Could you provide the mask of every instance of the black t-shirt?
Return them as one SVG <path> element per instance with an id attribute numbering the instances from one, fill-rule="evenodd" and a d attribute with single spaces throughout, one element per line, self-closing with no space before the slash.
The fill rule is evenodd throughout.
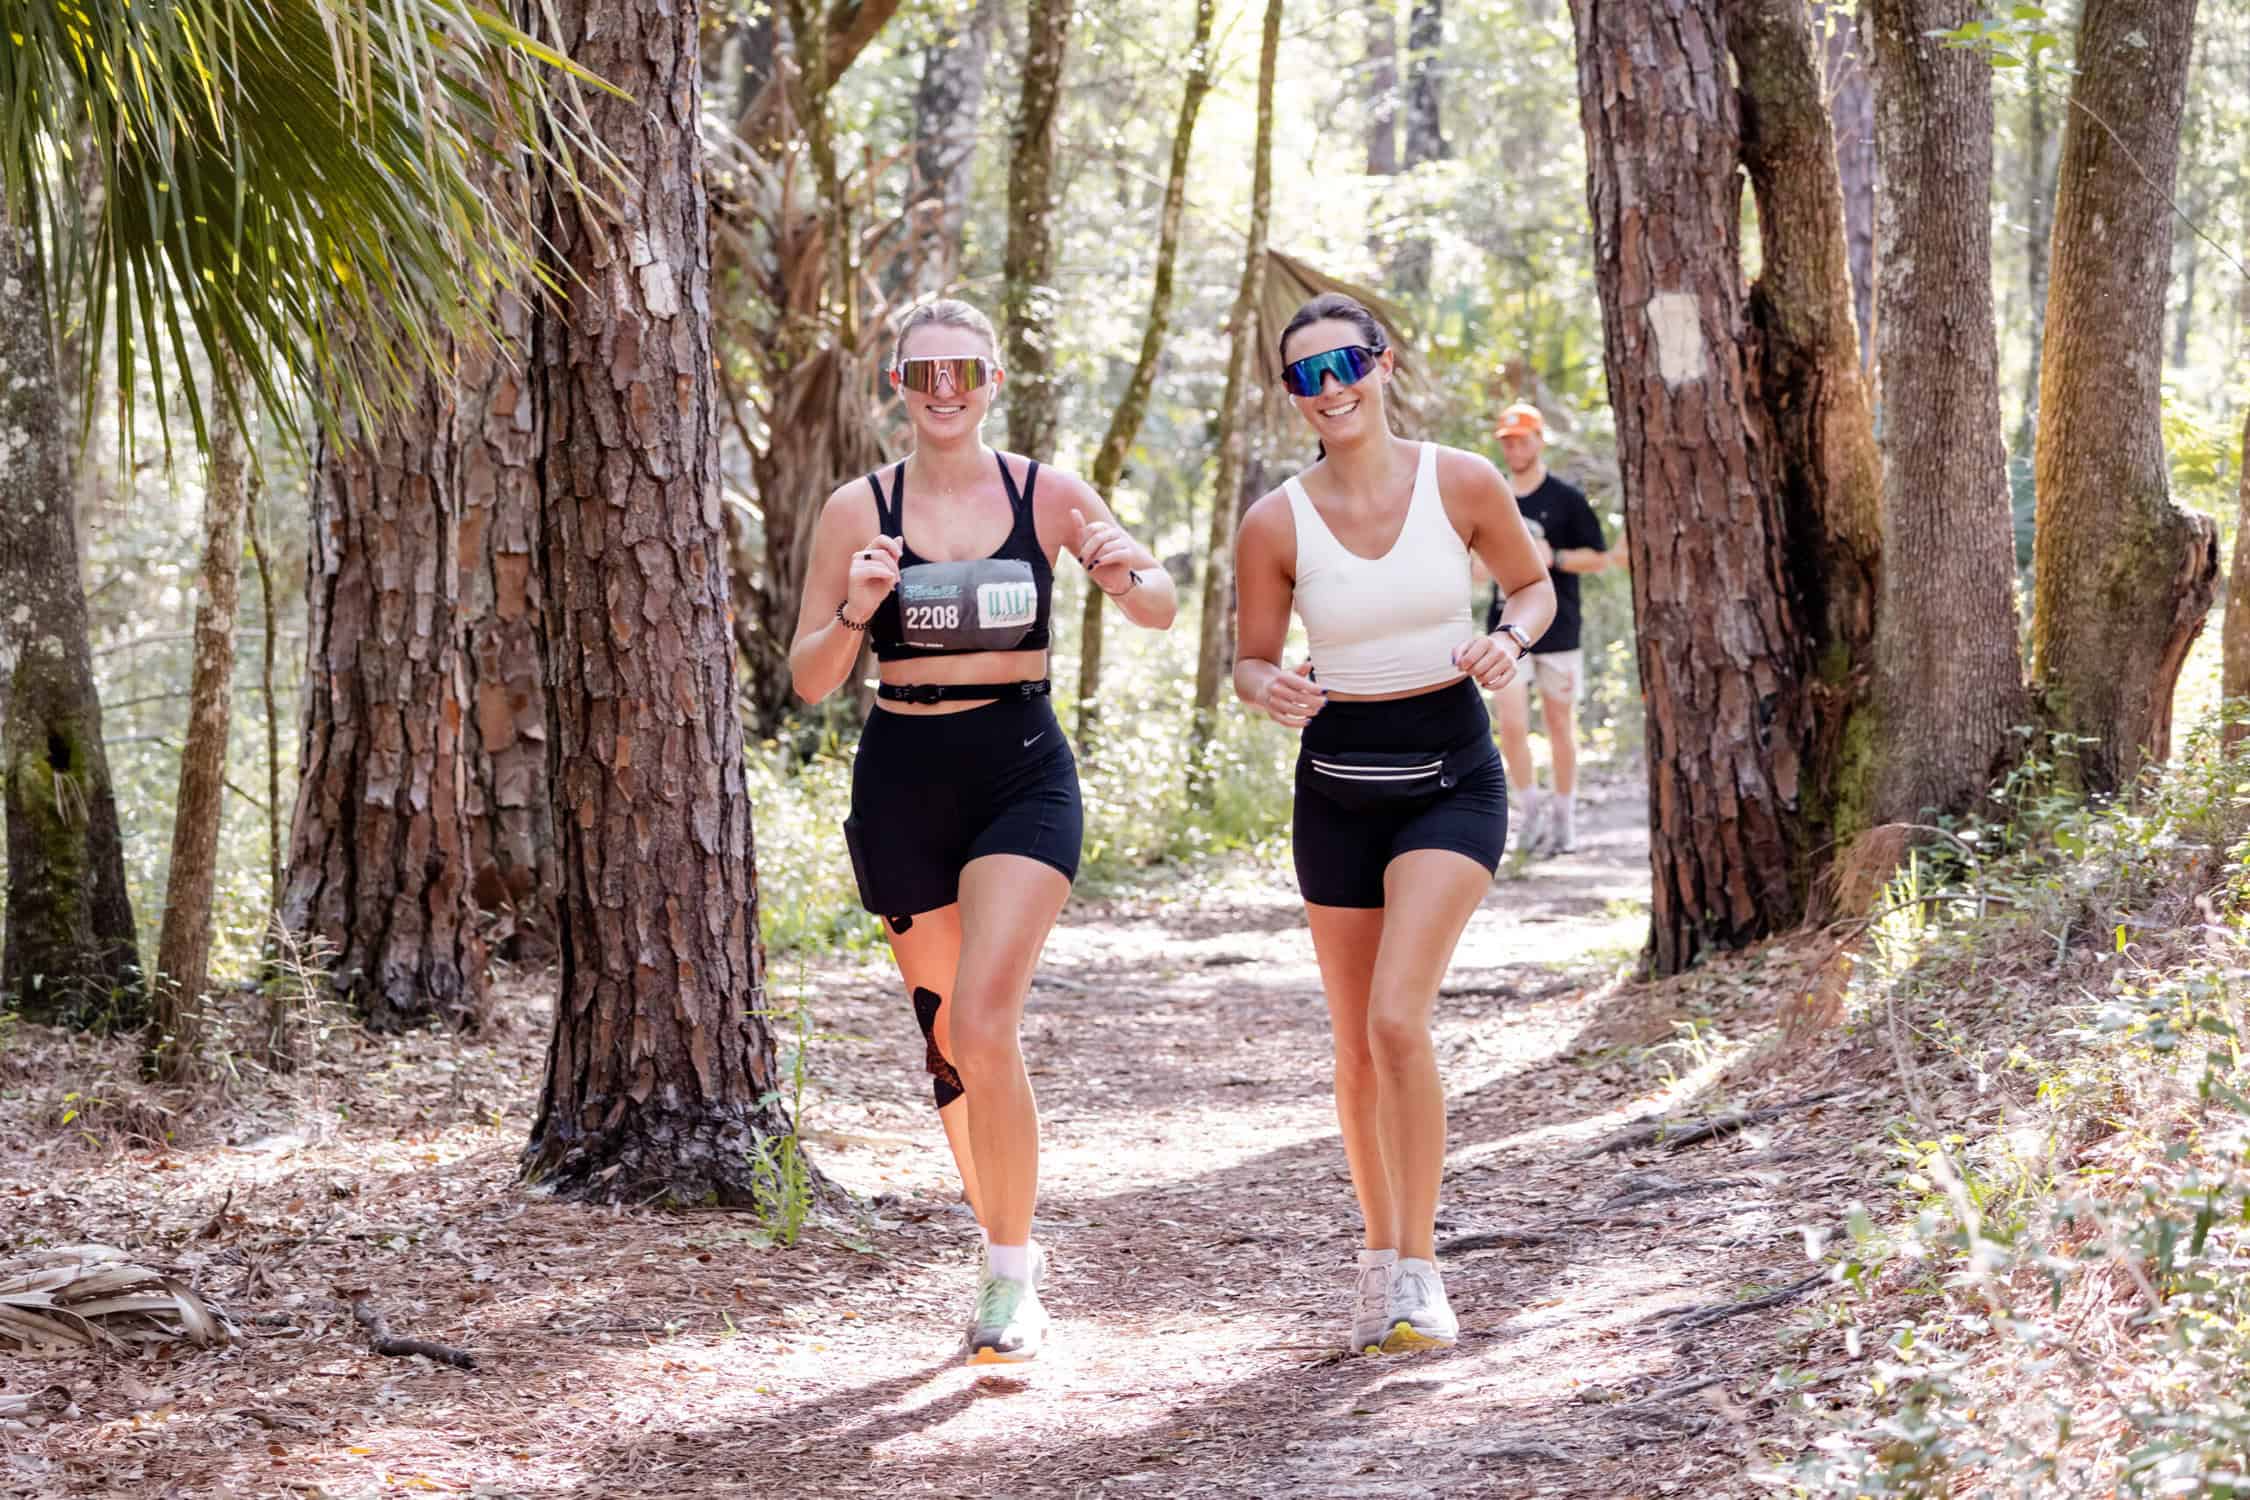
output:
<path id="1" fill-rule="evenodd" d="M 1581 490 L 1549 473 L 1535 490 L 1518 498 L 1517 504 L 1532 534 L 1543 539 L 1557 552 L 1570 549 L 1606 550 L 1608 545 L 1602 525 Z M 1564 652 L 1580 649 L 1581 618 L 1580 575 L 1552 567 L 1550 571 L 1556 594 L 1556 612 L 1548 631 L 1533 644 L 1534 653 Z M 1498 630 L 1502 599 L 1496 586 L 1487 613 L 1487 632 Z"/>

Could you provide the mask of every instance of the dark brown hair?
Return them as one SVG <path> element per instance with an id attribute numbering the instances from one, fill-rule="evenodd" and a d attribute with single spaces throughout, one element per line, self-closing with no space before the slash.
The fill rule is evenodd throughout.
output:
<path id="1" fill-rule="evenodd" d="M 1298 331 L 1317 322 L 1334 319 L 1351 322 L 1357 327 L 1368 346 L 1380 351 L 1390 348 L 1390 342 L 1381 324 L 1363 304 L 1343 293 L 1329 292 L 1316 296 L 1303 304 L 1291 318 L 1280 336 L 1278 350 L 1282 363 L 1289 363 L 1286 351 L 1289 340 Z"/>

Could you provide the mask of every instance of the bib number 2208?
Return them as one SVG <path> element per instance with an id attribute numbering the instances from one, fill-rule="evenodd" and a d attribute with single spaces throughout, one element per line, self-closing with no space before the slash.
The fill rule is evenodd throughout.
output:
<path id="1" fill-rule="evenodd" d="M 958 604 L 938 605 L 908 605 L 904 607 L 904 625 L 907 630 L 934 630 L 959 628 L 961 609 Z"/>

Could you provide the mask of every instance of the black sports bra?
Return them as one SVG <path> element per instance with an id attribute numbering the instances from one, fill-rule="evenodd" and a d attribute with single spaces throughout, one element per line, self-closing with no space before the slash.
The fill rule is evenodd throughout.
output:
<path id="1" fill-rule="evenodd" d="M 1030 460 L 1020 494 L 1004 458 L 998 464 L 1014 516 L 1011 530 L 998 549 L 986 558 L 955 562 L 933 562 L 919 556 L 905 541 L 903 518 L 905 461 L 893 468 L 893 490 L 886 496 L 879 470 L 867 477 L 876 499 L 880 532 L 901 539 L 900 582 L 869 619 L 868 636 L 877 659 L 887 661 L 1001 650 L 1046 650 L 1049 644 L 1052 597 L 1052 567 L 1037 537 L 1033 501 L 1039 464 Z"/>

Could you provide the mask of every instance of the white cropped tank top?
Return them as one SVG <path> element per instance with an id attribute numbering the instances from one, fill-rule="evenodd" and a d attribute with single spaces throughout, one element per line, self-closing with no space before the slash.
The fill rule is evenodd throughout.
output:
<path id="1" fill-rule="evenodd" d="M 1372 560 L 1350 552 L 1334 536 L 1296 477 L 1286 480 L 1296 536 L 1294 607 L 1305 625 L 1316 679 L 1325 689 L 1352 694 L 1396 694 L 1439 684 L 1462 675 L 1451 653 L 1475 634 L 1471 612 L 1471 568 L 1468 550 L 1445 513 L 1436 482 L 1436 445 L 1424 443 L 1405 522 L 1389 553 Z"/>

